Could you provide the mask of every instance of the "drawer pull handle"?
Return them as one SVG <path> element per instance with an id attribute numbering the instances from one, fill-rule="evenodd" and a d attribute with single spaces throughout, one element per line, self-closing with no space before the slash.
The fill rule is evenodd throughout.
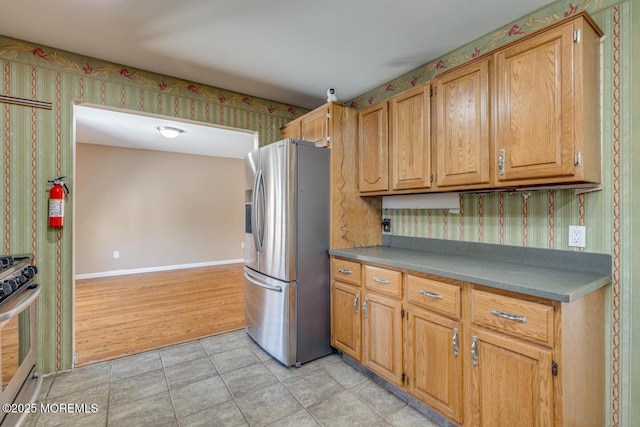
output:
<path id="1" fill-rule="evenodd" d="M 382 284 L 390 284 L 390 281 L 382 278 L 374 277 L 373 276 L 372 280 L 377 283 Z"/>
<path id="2" fill-rule="evenodd" d="M 440 294 L 435 293 L 422 289 L 420 289 L 419 292 L 420 294 L 430 298 L 441 300 L 443 299 L 443 296 Z"/>
<path id="3" fill-rule="evenodd" d="M 525 323 L 527 319 L 523 316 L 516 315 L 501 311 L 500 310 L 492 309 L 491 312 L 492 315 L 508 320 L 517 322 L 521 323 Z"/>
<path id="4" fill-rule="evenodd" d="M 339 272 L 343 274 L 348 275 L 352 274 L 352 271 L 349 269 L 343 268 L 339 268 L 338 271 Z"/>
<path id="5" fill-rule="evenodd" d="M 359 295 L 356 295 L 354 301 L 354 311 L 355 315 L 358 315 L 359 307 Z"/>
<path id="6" fill-rule="evenodd" d="M 478 366 L 478 346 L 477 337 L 473 335 L 472 339 L 471 350 L 471 354 L 473 366 Z"/>
<path id="7" fill-rule="evenodd" d="M 454 357 L 458 357 L 459 355 L 459 332 L 458 328 L 454 328 L 453 331 L 452 344 Z"/>

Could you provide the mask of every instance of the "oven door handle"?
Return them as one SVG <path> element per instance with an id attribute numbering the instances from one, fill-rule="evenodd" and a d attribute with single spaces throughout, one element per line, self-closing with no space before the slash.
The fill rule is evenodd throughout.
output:
<path id="1" fill-rule="evenodd" d="M 38 296 L 41 290 L 41 284 L 37 283 L 33 289 L 29 289 L 25 290 L 26 295 L 24 295 L 22 300 L 12 308 L 10 310 L 4 311 L 0 308 L 0 323 L 11 319 L 16 316 L 30 305 Z"/>

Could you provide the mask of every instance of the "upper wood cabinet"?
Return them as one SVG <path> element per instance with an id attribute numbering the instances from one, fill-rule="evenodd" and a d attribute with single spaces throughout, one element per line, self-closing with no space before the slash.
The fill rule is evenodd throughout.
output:
<path id="1" fill-rule="evenodd" d="M 301 136 L 302 135 L 301 130 L 301 121 L 294 121 L 285 125 L 280 129 L 281 137 L 284 139 L 292 138 L 290 139 L 302 139 Z"/>
<path id="2" fill-rule="evenodd" d="M 325 106 L 325 107 L 317 109 L 306 115 L 302 119 L 300 123 L 301 129 L 301 139 L 314 142 L 318 146 L 325 147 L 329 145 L 330 141 L 330 137 L 328 129 L 328 123 L 331 116 L 329 110 L 329 106 Z"/>
<path id="3" fill-rule="evenodd" d="M 332 116 L 346 107 L 341 104 L 331 102 L 323 105 L 308 113 L 284 125 L 280 130 L 281 138 L 294 138 L 314 142 L 316 146 L 325 147 L 329 146 L 332 134 L 336 131 L 335 126 L 340 124 L 340 120 L 332 120 Z"/>
<path id="4" fill-rule="evenodd" d="M 391 186 L 392 190 L 423 189 L 431 187 L 431 138 L 430 83 L 403 92 L 391 99 L 390 106 L 390 166 Z"/>
<path id="5" fill-rule="evenodd" d="M 489 58 L 470 63 L 438 77 L 434 83 L 436 94 L 436 121 L 435 144 L 436 158 L 435 165 L 437 186 L 442 188 L 463 186 L 486 187 L 491 181 L 490 147 L 489 74 Z"/>
<path id="6" fill-rule="evenodd" d="M 489 190 L 547 185 L 598 184 L 601 179 L 600 90 L 600 31 L 586 13 L 581 13 L 517 40 L 473 60 L 442 73 L 434 78 L 433 118 L 430 109 L 430 83 L 399 93 L 388 101 L 388 157 L 384 148 L 387 143 L 384 122 L 386 101 L 360 112 L 360 195 L 415 193 L 480 189 Z M 389 163 L 388 183 L 385 187 L 385 160 Z M 433 122 L 433 145 L 430 139 Z"/>
<path id="7" fill-rule="evenodd" d="M 589 182 L 596 183 L 600 181 L 599 74 L 599 38 L 601 34 L 586 15 L 581 15 L 576 18 L 519 41 L 495 53 L 496 79 L 495 114 L 496 130 L 495 154 L 497 163 L 496 184 L 518 185 L 554 183 Z"/>
<path id="8" fill-rule="evenodd" d="M 363 193 L 375 191 L 385 191 L 389 189 L 389 174 L 388 152 L 389 148 L 388 139 L 388 103 L 384 101 L 359 112 L 359 139 L 358 143 L 359 161 L 359 191 Z"/>

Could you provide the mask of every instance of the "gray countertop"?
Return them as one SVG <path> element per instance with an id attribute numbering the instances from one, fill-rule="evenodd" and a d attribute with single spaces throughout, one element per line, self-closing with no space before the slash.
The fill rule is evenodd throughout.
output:
<path id="1" fill-rule="evenodd" d="M 562 302 L 572 302 L 598 289 L 611 283 L 611 255 L 568 251 L 516 247 L 501 245 L 445 241 L 437 239 L 410 238 L 394 236 L 383 241 L 383 246 L 341 249 L 332 249 L 328 252 L 332 255 L 440 276 Z"/>

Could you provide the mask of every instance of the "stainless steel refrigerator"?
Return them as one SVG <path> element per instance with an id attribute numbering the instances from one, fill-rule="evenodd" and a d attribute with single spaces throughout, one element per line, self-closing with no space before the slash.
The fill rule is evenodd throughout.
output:
<path id="1" fill-rule="evenodd" d="M 330 153 L 328 149 L 315 147 L 311 142 L 287 139 L 263 147 L 248 154 L 245 159 L 245 262 L 244 273 L 245 323 L 248 334 L 265 350 L 286 366 L 299 365 L 331 353 L 330 340 L 330 288 L 328 251 L 329 247 L 330 199 Z"/>

